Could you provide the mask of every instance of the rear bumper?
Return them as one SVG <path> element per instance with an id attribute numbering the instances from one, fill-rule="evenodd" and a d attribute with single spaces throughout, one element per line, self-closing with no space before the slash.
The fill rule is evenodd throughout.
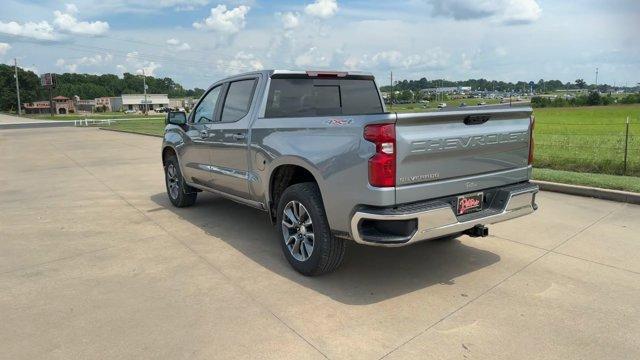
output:
<path id="1" fill-rule="evenodd" d="M 456 197 L 450 197 L 423 202 L 408 204 L 390 208 L 361 208 L 356 211 L 351 220 L 351 236 L 357 243 L 379 246 L 404 246 L 415 242 L 432 239 L 463 232 L 479 224 L 486 225 L 500 222 L 529 214 L 536 210 L 535 195 L 539 190 L 536 185 L 526 182 L 509 186 L 484 190 L 487 200 L 484 210 L 474 213 L 456 216 L 452 205 Z M 370 230 L 367 224 L 385 224 L 393 224 L 392 229 L 401 229 L 399 233 L 390 234 L 377 230 Z"/>

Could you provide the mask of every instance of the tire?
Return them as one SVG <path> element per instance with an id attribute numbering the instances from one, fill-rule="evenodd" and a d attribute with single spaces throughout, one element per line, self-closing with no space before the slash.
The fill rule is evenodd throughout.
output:
<path id="1" fill-rule="evenodd" d="M 306 276 L 316 276 L 332 272 L 340 266 L 343 260 L 346 246 L 344 240 L 333 236 L 327 220 L 319 189 L 316 183 L 307 182 L 295 184 L 287 188 L 278 201 L 276 229 L 281 233 L 281 246 L 284 254 L 288 261 L 295 270 Z"/>
<path id="2" fill-rule="evenodd" d="M 186 184 L 180 170 L 177 159 L 174 154 L 166 159 L 164 166 L 166 188 L 169 199 L 174 206 L 181 208 L 191 206 L 195 203 L 197 196 L 197 190 L 191 187 Z"/>

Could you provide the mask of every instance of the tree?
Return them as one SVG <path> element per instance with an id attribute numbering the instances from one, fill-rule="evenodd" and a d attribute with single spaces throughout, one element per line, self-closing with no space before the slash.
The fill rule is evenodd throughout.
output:
<path id="1" fill-rule="evenodd" d="M 423 99 L 423 95 L 419 90 L 415 90 L 413 94 L 413 101 L 414 103 L 418 103 Z"/>
<path id="2" fill-rule="evenodd" d="M 0 63 L 0 111 L 15 111 L 17 108 L 17 99 L 14 72 L 14 67 Z M 21 99 L 22 104 L 38 100 L 44 95 L 44 90 L 40 85 L 39 77 L 33 72 L 18 68 L 18 75 Z"/>
<path id="3" fill-rule="evenodd" d="M 83 99 L 91 99 L 105 96 L 114 97 L 122 94 L 143 93 L 143 81 L 142 76 L 126 73 L 121 78 L 113 74 L 94 75 L 89 74 L 65 73 L 56 75 L 58 85 L 53 92 L 54 96 L 61 95 L 71 98 L 76 95 Z M 170 97 L 199 97 L 204 93 L 204 89 L 196 88 L 188 91 L 169 77 L 162 78 L 147 77 L 148 93 L 166 93 Z M 15 111 L 17 104 L 15 89 L 14 67 L 0 63 L 0 111 Z M 48 92 L 40 84 L 39 77 L 35 73 L 18 68 L 18 73 L 22 103 L 48 99 Z"/>
<path id="4" fill-rule="evenodd" d="M 591 91 L 586 99 L 587 105 L 599 105 L 603 102 L 602 101 L 600 94 L 596 91 Z"/>
<path id="5" fill-rule="evenodd" d="M 577 79 L 575 82 L 575 83 L 579 89 L 581 89 L 585 88 L 587 84 L 586 83 L 583 79 Z"/>

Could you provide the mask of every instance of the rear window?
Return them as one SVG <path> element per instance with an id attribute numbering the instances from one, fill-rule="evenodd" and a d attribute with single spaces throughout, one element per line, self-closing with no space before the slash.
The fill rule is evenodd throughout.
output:
<path id="1" fill-rule="evenodd" d="M 265 117 L 299 117 L 345 115 L 362 115 L 383 113 L 383 109 L 374 81 L 366 79 L 320 79 L 298 78 L 276 78 L 271 80 L 265 115 Z"/>

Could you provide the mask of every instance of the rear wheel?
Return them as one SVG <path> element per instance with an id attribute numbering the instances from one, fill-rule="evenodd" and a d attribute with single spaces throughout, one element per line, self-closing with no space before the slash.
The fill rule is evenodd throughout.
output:
<path id="1" fill-rule="evenodd" d="M 197 190 L 191 187 L 186 184 L 180 170 L 177 159 L 174 155 L 168 157 L 164 164 L 166 187 L 168 196 L 172 204 L 177 207 L 187 207 L 192 205 L 195 203 L 197 196 Z"/>
<path id="2" fill-rule="evenodd" d="M 282 238 L 281 245 L 285 256 L 294 269 L 306 276 L 314 276 L 332 272 L 340 266 L 344 257 L 345 249 L 344 240 L 334 237 L 330 230 L 317 184 L 308 182 L 295 184 L 286 189 L 280 198 L 278 205 L 278 225 Z"/>

